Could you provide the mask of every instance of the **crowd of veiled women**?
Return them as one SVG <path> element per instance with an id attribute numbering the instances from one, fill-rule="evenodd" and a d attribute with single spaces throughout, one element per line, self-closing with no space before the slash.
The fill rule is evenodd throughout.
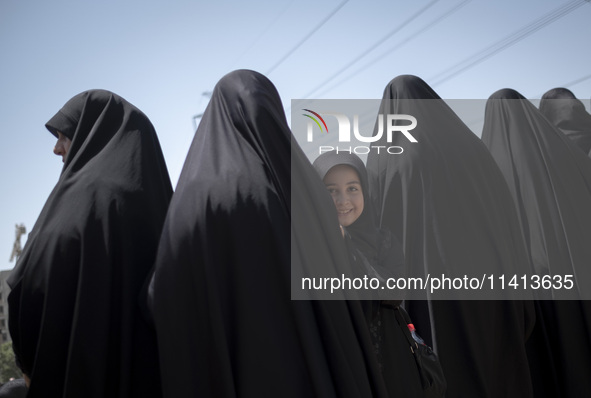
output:
<path id="1" fill-rule="evenodd" d="M 311 163 L 297 144 L 288 126 L 278 92 L 266 76 L 242 69 L 228 74 L 218 82 L 190 147 L 174 194 L 155 130 L 146 115 L 118 95 L 101 89 L 75 95 L 45 126 L 59 139 L 54 152 L 64 158 L 63 170 L 34 227 L 10 279 L 10 330 L 17 362 L 27 382 L 29 397 L 437 397 L 581 397 L 591 392 L 591 305 L 583 300 L 462 300 L 291 300 L 292 277 L 315 268 L 388 276 L 403 268 L 418 276 L 436 270 L 468 270 L 475 265 L 500 274 L 524 269 L 539 274 L 574 274 L 581 289 L 589 278 L 591 262 L 591 116 L 568 89 L 554 89 L 545 95 L 538 109 L 513 89 L 495 92 L 487 103 L 481 140 L 423 80 L 413 76 L 398 76 L 385 87 L 380 113 L 411 114 L 419 121 L 414 131 L 420 142 L 405 149 L 404 156 L 369 155 L 366 164 L 354 155 L 329 153 Z M 416 360 L 407 324 L 413 324 L 428 346 L 435 348 L 445 378 L 430 386 Z"/>

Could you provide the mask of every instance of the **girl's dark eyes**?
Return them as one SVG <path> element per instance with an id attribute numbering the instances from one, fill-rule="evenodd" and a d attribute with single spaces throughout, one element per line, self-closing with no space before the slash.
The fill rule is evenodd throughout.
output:
<path id="1" fill-rule="evenodd" d="M 351 186 L 352 187 L 347 187 L 347 191 L 351 192 L 355 192 L 359 191 L 359 188 Z M 338 189 L 334 188 L 327 188 L 328 192 L 331 194 L 337 193 L 338 191 Z"/>

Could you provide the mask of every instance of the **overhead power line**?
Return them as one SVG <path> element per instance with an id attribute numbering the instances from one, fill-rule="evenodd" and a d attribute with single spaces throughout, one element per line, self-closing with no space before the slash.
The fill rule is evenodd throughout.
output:
<path id="1" fill-rule="evenodd" d="M 238 62 L 247 54 L 248 54 L 253 47 L 265 36 L 272 26 L 276 24 L 279 19 L 284 15 L 294 2 L 296 0 L 292 0 L 278 13 L 276 17 L 272 18 L 268 25 L 261 32 L 251 44 L 247 47 L 244 50 L 238 58 L 232 64 L 229 70 L 233 70 Z"/>
<path id="2" fill-rule="evenodd" d="M 587 75 L 572 81 L 562 86 L 564 87 L 569 87 L 587 80 L 590 79 L 591 79 L 591 74 Z M 591 0 L 587 0 L 587 1 L 591 1 Z"/>
<path id="3" fill-rule="evenodd" d="M 440 15 L 439 15 L 415 30 L 414 32 L 398 42 L 398 43 L 361 66 L 354 71 L 315 95 L 320 96 L 343 84 L 344 83 L 360 73 L 367 70 L 371 66 L 376 65 L 394 52 L 399 48 L 415 39 L 447 18 L 472 0 L 464 0 L 459 3 Z"/>
<path id="4" fill-rule="evenodd" d="M 391 37 L 400 31 L 406 26 L 412 22 L 416 22 L 418 17 L 440 0 L 432 0 L 432 1 L 408 18 L 400 25 L 395 28 L 364 51 L 322 83 L 301 98 L 308 98 L 318 90 L 323 87 L 360 60 Z"/>
<path id="5" fill-rule="evenodd" d="M 273 65 L 265 74 L 268 75 L 276 69 L 280 65 L 290 56 L 304 43 L 314 34 L 329 20 L 348 2 L 348 0 L 344 0 L 333 10 L 317 25 L 299 42 L 290 50 Z"/>
<path id="6" fill-rule="evenodd" d="M 591 79 L 591 74 L 589 74 L 561 85 L 555 87 L 561 87 L 568 88 L 572 86 L 585 81 Z M 534 98 L 540 98 L 542 97 L 544 93 L 540 93 Z M 586 0 L 589 1 L 591 0 Z"/>
<path id="7" fill-rule="evenodd" d="M 589 0 L 574 0 L 546 14 L 504 38 L 490 45 L 482 50 L 462 61 L 454 65 L 428 80 L 431 85 L 435 86 L 444 82 L 471 68 L 498 53 L 504 50 L 522 40 L 546 26 L 573 11 L 582 5 L 589 2 Z"/>

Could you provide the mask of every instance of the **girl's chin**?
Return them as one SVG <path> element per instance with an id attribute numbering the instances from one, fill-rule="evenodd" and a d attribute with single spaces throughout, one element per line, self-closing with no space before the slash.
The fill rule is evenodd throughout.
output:
<path id="1" fill-rule="evenodd" d="M 347 227 L 352 224 L 352 223 L 349 217 L 339 217 L 339 221 L 342 226 Z"/>

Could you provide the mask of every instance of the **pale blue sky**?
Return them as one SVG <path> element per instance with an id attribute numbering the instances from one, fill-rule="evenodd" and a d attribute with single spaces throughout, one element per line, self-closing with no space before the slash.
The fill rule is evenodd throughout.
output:
<path id="1" fill-rule="evenodd" d="M 194 133 L 192 117 L 204 110 L 208 100 L 201 93 L 211 90 L 219 78 L 234 69 L 247 68 L 266 73 L 344 0 L 310 1 L 140 1 L 50 1 L 0 0 L 0 115 L 6 152 L 1 160 L 2 193 L 0 200 L 0 269 L 10 269 L 14 264 L 8 262 L 14 237 L 14 224 L 24 222 L 30 231 L 61 170 L 61 159 L 51 153 L 55 139 L 44 127 L 44 123 L 72 96 L 87 89 L 102 88 L 116 92 L 144 111 L 156 126 L 172 180 L 175 185 Z M 552 0 L 531 0 L 469 1 L 446 18 L 441 17 L 463 0 L 375 1 L 349 0 L 306 41 L 267 76 L 277 85 L 287 111 L 292 99 L 304 97 L 356 58 L 362 58 L 329 84 L 312 94 L 312 98 L 380 98 L 385 84 L 399 74 L 415 74 L 434 84 L 440 74 L 555 9 L 573 2 Z M 512 87 L 531 99 L 538 97 L 547 90 L 586 77 L 590 78 L 568 87 L 589 106 L 591 91 L 591 23 L 591 3 L 585 3 L 520 41 L 448 80 L 432 86 L 444 98 L 483 99 L 498 89 Z"/>

